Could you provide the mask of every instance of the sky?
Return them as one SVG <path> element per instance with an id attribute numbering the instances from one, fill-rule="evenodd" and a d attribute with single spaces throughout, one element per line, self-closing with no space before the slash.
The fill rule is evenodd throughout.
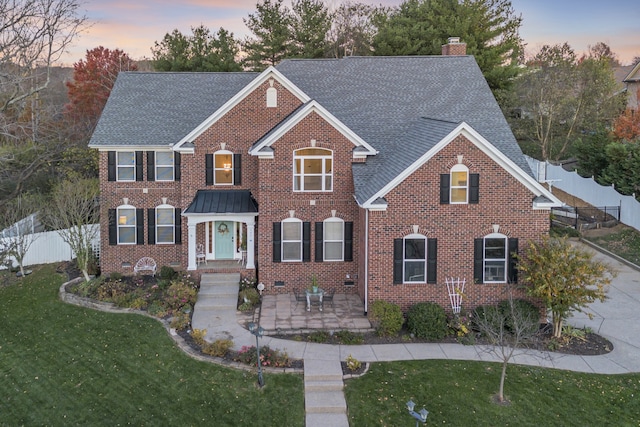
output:
<path id="1" fill-rule="evenodd" d="M 190 35 L 192 27 L 203 25 L 215 32 L 221 27 L 234 33 L 235 38 L 243 39 L 250 34 L 243 20 L 256 10 L 256 0 L 87 0 L 81 4 L 81 11 L 86 15 L 91 26 L 83 32 L 70 49 L 70 53 L 61 58 L 62 63 L 69 66 L 86 57 L 86 51 L 101 46 L 110 49 L 121 49 L 134 59 L 152 58 L 151 49 L 156 41 L 160 42 L 165 34 L 177 29 L 184 35 Z M 598 42 L 607 43 L 623 65 L 630 65 L 633 58 L 640 55 L 640 3 L 636 0 L 510 0 L 515 12 L 524 18 L 519 33 L 527 45 L 526 54 L 535 54 L 544 44 L 553 45 L 567 42 L 579 56 Z M 366 3 L 374 5 L 397 6 L 402 0 L 350 0 L 355 3 Z M 327 4 L 336 6 L 344 2 L 339 0 L 328 0 Z"/>

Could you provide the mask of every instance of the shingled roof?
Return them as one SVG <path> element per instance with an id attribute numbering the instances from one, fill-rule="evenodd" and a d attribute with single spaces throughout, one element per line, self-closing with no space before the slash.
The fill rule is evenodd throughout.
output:
<path id="1" fill-rule="evenodd" d="M 349 57 L 341 59 L 285 60 L 275 68 L 312 100 L 317 102 L 379 153 L 368 158 L 366 164 L 353 165 L 357 201 L 361 203 L 374 195 L 402 171 L 412 164 L 459 124 L 464 121 L 530 176 L 531 171 L 473 56 L 412 56 L 408 57 Z M 178 142 L 255 78 L 257 73 L 122 73 L 118 78 L 90 143 L 90 147 L 172 145 Z"/>

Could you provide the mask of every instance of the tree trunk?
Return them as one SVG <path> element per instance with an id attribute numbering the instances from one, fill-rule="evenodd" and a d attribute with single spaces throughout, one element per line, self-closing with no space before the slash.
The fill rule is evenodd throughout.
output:
<path id="1" fill-rule="evenodd" d="M 508 363 L 506 360 L 502 365 L 501 377 L 500 382 L 499 388 L 498 397 L 499 402 L 504 402 L 504 384 L 506 376 L 506 371 Z"/>
<path id="2" fill-rule="evenodd" d="M 554 316 L 553 319 L 553 337 L 556 338 L 561 338 L 563 322 L 562 318 L 558 316 Z"/>

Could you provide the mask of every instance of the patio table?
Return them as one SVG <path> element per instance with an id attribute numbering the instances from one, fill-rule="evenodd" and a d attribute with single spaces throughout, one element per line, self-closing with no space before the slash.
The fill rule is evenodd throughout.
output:
<path id="1" fill-rule="evenodd" d="M 311 305 L 311 301 L 314 297 L 315 298 L 319 301 L 319 311 L 323 311 L 323 301 L 324 291 L 322 288 L 318 288 L 316 292 L 312 290 L 307 289 L 305 291 L 307 303 L 307 311 L 310 311 Z"/>

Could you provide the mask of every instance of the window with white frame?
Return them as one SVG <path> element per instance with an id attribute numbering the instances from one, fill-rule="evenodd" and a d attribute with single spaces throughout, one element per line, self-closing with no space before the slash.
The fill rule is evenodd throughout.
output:
<path id="1" fill-rule="evenodd" d="M 404 239 L 403 280 L 406 283 L 426 283 L 427 256 L 427 251 L 426 238 L 421 235 L 414 234 L 406 237 Z"/>
<path id="2" fill-rule="evenodd" d="M 214 154 L 214 185 L 233 185 L 234 174 L 233 171 L 233 153 L 228 151 L 219 151 Z"/>
<path id="3" fill-rule="evenodd" d="M 305 148 L 294 151 L 294 164 L 293 185 L 294 191 L 304 192 L 321 191 L 332 191 L 333 179 L 333 154 L 331 150 L 319 148 Z"/>
<path id="4" fill-rule="evenodd" d="M 161 151 L 155 153 L 155 181 L 174 181 L 174 152 L 165 152 Z"/>
<path id="5" fill-rule="evenodd" d="M 469 170 L 464 164 L 455 164 L 450 171 L 451 178 L 450 185 L 450 204 L 464 204 L 468 203 Z"/>
<path id="6" fill-rule="evenodd" d="M 302 221 L 295 218 L 287 218 L 281 222 L 282 238 L 282 256 L 281 258 L 283 262 L 288 261 L 302 261 Z"/>
<path id="7" fill-rule="evenodd" d="M 484 237 L 483 253 L 484 255 L 484 283 L 506 283 L 507 275 L 507 263 L 508 259 L 507 238 L 506 236 L 498 233 L 493 233 Z"/>
<path id="8" fill-rule="evenodd" d="M 161 205 L 156 208 L 156 244 L 173 244 L 175 240 L 175 210 L 173 206 L 167 205 Z"/>
<path id="9" fill-rule="evenodd" d="M 136 226 L 137 222 L 136 217 L 136 209 L 132 206 L 124 205 L 117 208 L 117 240 L 118 244 L 136 244 Z"/>
<path id="10" fill-rule="evenodd" d="M 323 242 L 324 248 L 323 247 L 324 261 L 342 261 L 344 258 L 344 221 L 339 218 L 329 218 L 324 221 L 323 230 Z"/>
<path id="11" fill-rule="evenodd" d="M 117 173 L 116 177 L 117 181 L 135 181 L 135 152 L 131 151 L 132 152 L 117 152 L 116 155 L 117 158 L 116 163 L 117 167 L 116 169 Z"/>

